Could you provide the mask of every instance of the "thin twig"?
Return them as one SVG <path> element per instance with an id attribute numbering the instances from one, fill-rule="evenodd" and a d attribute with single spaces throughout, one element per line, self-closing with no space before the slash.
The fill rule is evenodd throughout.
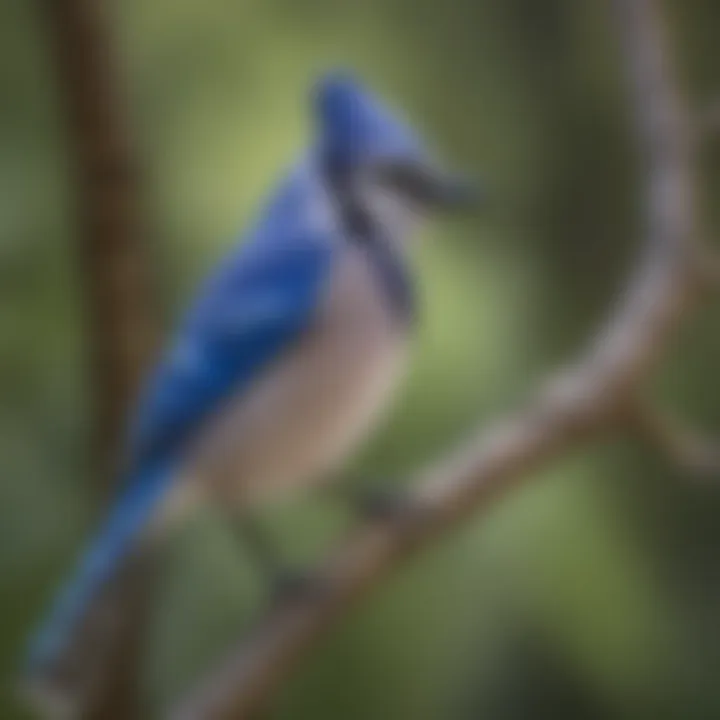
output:
<path id="1" fill-rule="evenodd" d="M 702 436 L 677 418 L 663 411 L 648 401 L 639 400 L 628 405 L 627 419 L 630 430 L 634 432 L 650 447 L 678 468 L 694 476 L 701 477 L 714 477 L 720 475 L 720 444 L 711 441 L 708 437 Z"/>
<path id="2" fill-rule="evenodd" d="M 720 131 L 720 100 L 715 99 L 699 117 L 697 131 L 698 138 L 701 142 L 709 137 L 716 136 Z"/>
<path id="3" fill-rule="evenodd" d="M 315 588 L 273 607 L 189 696 L 181 700 L 170 716 L 175 720 L 246 719 L 265 708 L 297 665 L 368 590 L 375 587 L 413 552 L 429 544 L 464 518 L 478 515 L 541 464 L 557 457 L 562 451 L 610 427 L 620 427 L 621 410 L 628 394 L 660 360 L 669 336 L 692 299 L 696 262 L 692 142 L 688 136 L 686 110 L 680 100 L 668 62 L 659 11 L 654 0 L 613 0 L 629 84 L 638 144 L 645 163 L 646 236 L 638 267 L 617 310 L 581 360 L 563 372 L 524 409 L 485 432 L 479 432 L 434 468 L 420 474 L 405 514 L 368 522 L 351 534 L 318 570 Z"/>

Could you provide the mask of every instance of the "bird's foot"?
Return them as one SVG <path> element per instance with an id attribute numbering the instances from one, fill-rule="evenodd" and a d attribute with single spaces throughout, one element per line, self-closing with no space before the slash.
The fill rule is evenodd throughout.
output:
<path id="1" fill-rule="evenodd" d="M 300 596 L 304 596 L 310 594 L 315 591 L 318 586 L 317 578 L 311 571 L 298 568 L 282 568 L 274 573 L 269 586 L 269 595 L 271 604 L 275 605 L 287 602 Z"/>
<path id="2" fill-rule="evenodd" d="M 353 489 L 347 494 L 351 506 L 360 517 L 372 520 L 385 520 L 394 519 L 405 515 L 411 507 L 411 502 L 407 493 L 399 489 L 376 488 Z"/>

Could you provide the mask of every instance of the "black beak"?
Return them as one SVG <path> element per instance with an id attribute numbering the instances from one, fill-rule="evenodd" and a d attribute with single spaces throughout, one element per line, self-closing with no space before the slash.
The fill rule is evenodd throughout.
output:
<path id="1" fill-rule="evenodd" d="M 432 211 L 459 211 L 476 207 L 482 199 L 476 184 L 467 179 L 447 174 L 434 167 L 417 163 L 394 162 L 381 165 L 377 170 L 381 180 L 395 191 L 404 195 L 419 206 Z"/>
<path id="2" fill-rule="evenodd" d="M 429 178 L 426 196 L 426 204 L 430 209 L 449 212 L 470 210 L 478 207 L 482 200 L 482 194 L 477 184 L 469 179 L 458 176 L 448 176 L 436 172 Z"/>

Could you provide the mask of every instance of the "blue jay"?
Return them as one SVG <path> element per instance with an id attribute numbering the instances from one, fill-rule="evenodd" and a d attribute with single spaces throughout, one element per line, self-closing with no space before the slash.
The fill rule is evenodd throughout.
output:
<path id="1" fill-rule="evenodd" d="M 61 675 L 96 607 L 133 558 L 156 539 L 191 504 L 204 497 L 243 512 L 268 498 L 327 479 L 372 428 L 401 374 L 415 312 L 414 282 L 406 262 L 406 244 L 418 222 L 431 211 L 464 204 L 469 198 L 465 182 L 441 173 L 410 129 L 349 76 L 335 74 L 320 81 L 312 97 L 317 134 L 310 150 L 285 178 L 244 242 L 230 253 L 205 284 L 143 393 L 128 439 L 130 463 L 110 513 L 31 644 L 27 669 L 30 681 Z"/>

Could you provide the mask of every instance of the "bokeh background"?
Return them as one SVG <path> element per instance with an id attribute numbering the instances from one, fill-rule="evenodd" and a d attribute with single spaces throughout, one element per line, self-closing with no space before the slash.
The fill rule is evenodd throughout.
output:
<path id="1" fill-rule="evenodd" d="M 385 428 L 354 465 L 353 472 L 390 485 L 444 449 L 459 435 L 519 402 L 544 374 L 571 357 L 588 338 L 620 288 L 638 243 L 637 173 L 616 46 L 606 2 L 589 0 L 126 0 L 112 4 L 112 21 L 141 168 L 156 289 L 168 329 L 198 281 L 229 245 L 312 130 L 306 94 L 314 78 L 327 67 L 350 67 L 407 113 L 450 161 L 485 180 L 491 192 L 486 210 L 473 219 L 435 224 L 415 256 L 425 305 L 412 376 Z M 634 442 L 620 441 L 578 450 L 500 503 L 490 515 L 465 526 L 395 576 L 316 651 L 280 697 L 275 717 L 285 720 L 471 720 L 662 718 L 689 720 L 720 718 L 720 484 L 685 476 Z M 26 636 L 90 530 L 98 507 L 91 462 L 91 405 L 69 151 L 40 2 L 0 0 L 0 718 L 25 718 L 12 698 L 12 682 Z M 221 517 L 207 510 L 179 534 L 168 555 L 142 673 L 149 716 L 154 717 L 250 622 L 263 596 L 250 562 Z M 687 323 L 655 386 L 661 400 L 710 430 L 720 428 L 720 306 Z M 720 90 L 720 5 L 714 0 L 666 2 L 684 89 L 699 109 Z M 320 555 L 349 521 L 347 509 L 327 498 L 307 497 L 268 511 L 262 517 L 297 564 Z M 720 142 L 709 140 L 702 153 L 708 229 L 720 230 Z"/>

